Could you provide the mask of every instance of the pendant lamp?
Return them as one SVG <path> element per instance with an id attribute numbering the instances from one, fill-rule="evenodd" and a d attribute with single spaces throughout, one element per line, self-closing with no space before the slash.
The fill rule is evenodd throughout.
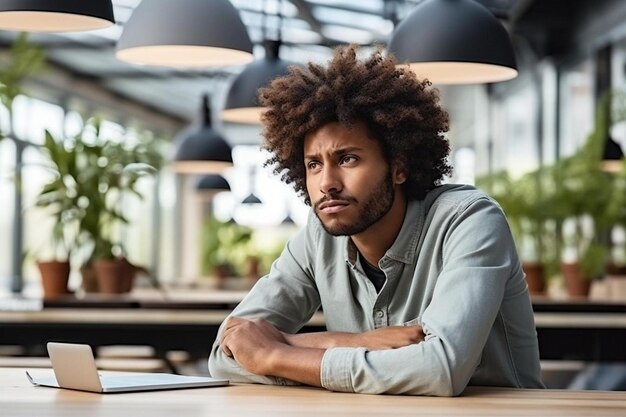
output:
<path id="1" fill-rule="evenodd" d="M 396 28 L 389 43 L 388 51 L 395 55 L 400 64 L 408 63 L 411 70 L 415 72 L 419 78 L 426 78 L 436 84 L 461 84 L 488 83 L 508 80 L 517 77 L 516 60 L 510 39 L 506 30 L 490 11 L 474 0 L 427 0 L 415 7 L 412 11 Z"/>
<path id="2" fill-rule="evenodd" d="M 117 57 L 121 60 L 137 64 L 173 67 L 204 67 L 246 64 L 252 60 L 252 45 L 246 29 L 237 11 L 228 0 L 144 0 L 137 7 L 126 24 L 117 45 Z"/>
<path id="3" fill-rule="evenodd" d="M 295 64 L 279 59 L 279 51 L 281 44 L 281 40 L 264 40 L 265 57 L 248 64 L 245 68 L 233 81 L 228 92 L 224 108 L 221 115 L 223 120 L 236 123 L 260 123 L 260 118 L 264 109 L 259 102 L 258 91 L 260 88 L 268 86 L 273 79 L 282 76 L 287 75 L 289 66 Z"/>
<path id="4" fill-rule="evenodd" d="M 111 0 L 1 0 L 0 5 L 0 29 L 30 32 L 55 32 L 82 31 L 106 28 L 114 24 L 113 6 Z"/>
<path id="5" fill-rule="evenodd" d="M 176 173 L 191 174 L 198 174 L 219 173 L 233 165 L 231 148 L 228 144 L 211 126 L 211 116 L 209 98 L 206 94 L 203 99 L 201 124 L 198 126 L 193 126 L 181 132 L 175 140 L 176 146 L 175 156 L 172 164 L 172 168 Z"/>
<path id="6" fill-rule="evenodd" d="M 286 216 L 281 222 L 280 224 L 283 225 L 288 226 L 295 225 L 295 223 L 288 212 Z"/>
<path id="7" fill-rule="evenodd" d="M 196 190 L 201 192 L 208 191 L 229 191 L 231 190 L 230 186 L 228 182 L 225 178 L 218 174 L 211 174 L 203 176 L 197 183 L 196 186 Z"/>
<path id="8" fill-rule="evenodd" d="M 620 146 L 611 136 L 607 136 L 604 147 L 602 159 L 601 164 L 601 170 L 608 172 L 618 172 L 622 170 L 625 165 L 624 159 L 624 155 L 623 151 Z"/>
<path id="9" fill-rule="evenodd" d="M 250 184 L 250 193 L 245 199 L 241 201 L 241 204 L 251 205 L 262 204 L 262 201 L 254 194 L 254 190 L 255 186 L 254 185 L 256 173 L 256 168 L 253 166 L 250 171 L 250 178 L 249 176 Z"/>
<path id="10" fill-rule="evenodd" d="M 262 202 L 254 193 L 250 193 L 244 200 L 242 200 L 241 204 L 253 205 L 256 204 L 262 204 Z"/>

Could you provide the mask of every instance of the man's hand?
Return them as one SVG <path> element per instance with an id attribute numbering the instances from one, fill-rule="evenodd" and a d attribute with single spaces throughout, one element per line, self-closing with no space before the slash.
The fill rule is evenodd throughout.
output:
<path id="1" fill-rule="evenodd" d="M 296 334 L 295 335 L 283 334 L 284 337 L 291 346 L 324 349 L 335 347 L 364 347 L 370 350 L 381 350 L 398 348 L 422 342 L 424 339 L 424 334 L 421 326 L 391 326 L 362 333 L 323 332 Z"/>
<path id="2" fill-rule="evenodd" d="M 272 367 L 271 362 L 275 355 L 281 348 L 286 346 L 287 342 L 280 331 L 265 320 L 260 318 L 251 320 L 236 317 L 232 317 L 228 321 L 220 340 L 220 347 L 226 355 L 235 359 L 244 368 L 253 373 L 260 375 L 270 375 Z"/>

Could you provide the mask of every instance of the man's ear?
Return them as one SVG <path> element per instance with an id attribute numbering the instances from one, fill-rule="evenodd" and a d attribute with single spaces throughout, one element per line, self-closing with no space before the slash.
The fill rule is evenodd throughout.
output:
<path id="1" fill-rule="evenodd" d="M 407 172 L 406 174 L 405 164 L 402 162 L 397 162 L 393 164 L 392 171 L 392 176 L 395 184 L 403 184 L 407 179 Z"/>

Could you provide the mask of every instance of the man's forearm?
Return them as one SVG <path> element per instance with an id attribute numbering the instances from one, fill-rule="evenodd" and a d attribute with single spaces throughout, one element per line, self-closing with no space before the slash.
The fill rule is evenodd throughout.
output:
<path id="1" fill-rule="evenodd" d="M 424 338 L 423 332 L 420 326 L 391 326 L 361 333 L 335 332 L 317 332 L 297 334 L 293 335 L 283 333 L 284 338 L 291 346 L 307 348 L 327 349 L 337 347 L 363 347 L 369 350 L 380 350 L 397 348 L 421 342 Z"/>
<path id="2" fill-rule="evenodd" d="M 269 356 L 269 364 L 270 368 L 267 373 L 272 376 L 285 378 L 294 381 L 313 386 L 321 387 L 321 361 L 326 350 L 322 349 L 297 347 L 283 344 Z"/>
<path id="3" fill-rule="evenodd" d="M 336 347 L 362 347 L 361 334 L 359 333 L 331 332 L 309 332 L 311 333 L 289 334 L 284 335 L 289 344 L 294 347 L 321 349 L 326 349 Z"/>

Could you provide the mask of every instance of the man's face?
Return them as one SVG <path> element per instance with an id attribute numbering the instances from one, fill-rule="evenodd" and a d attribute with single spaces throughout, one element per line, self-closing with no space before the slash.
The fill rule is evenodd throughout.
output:
<path id="1" fill-rule="evenodd" d="M 306 172 L 306 186 L 315 213 L 328 233 L 335 236 L 359 234 L 381 219 L 390 209 L 400 183 L 397 176 L 404 176 L 391 170 L 385 159 L 377 141 L 372 138 L 363 123 L 356 123 L 349 128 L 335 121 L 325 125 L 306 136 L 304 144 L 304 160 Z"/>

